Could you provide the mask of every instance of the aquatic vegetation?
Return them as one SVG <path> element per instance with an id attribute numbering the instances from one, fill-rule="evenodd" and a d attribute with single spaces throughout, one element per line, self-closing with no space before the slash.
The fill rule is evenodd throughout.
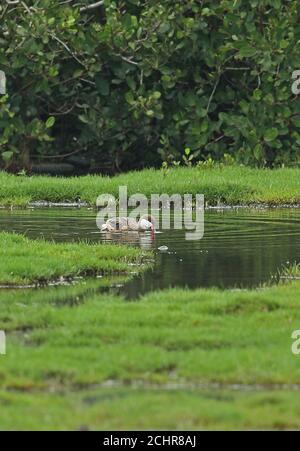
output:
<path id="1" fill-rule="evenodd" d="M 295 264 L 287 266 L 280 272 L 280 276 L 281 280 L 288 280 L 299 279 L 300 281 L 300 264 L 293 263 Z"/>
<path id="2" fill-rule="evenodd" d="M 121 273 L 128 274 L 133 270 L 129 264 L 135 263 L 138 264 L 136 271 L 142 270 L 141 264 L 143 260 L 143 253 L 136 248 L 116 245 L 77 243 L 60 243 L 48 242 L 44 240 L 32 240 L 20 235 L 0 232 L 0 245 L 1 249 L 0 272 L 0 285 L 42 285 L 50 282 L 65 281 L 73 278 L 77 276 L 91 276 Z"/>
<path id="3" fill-rule="evenodd" d="M 0 171 L 0 205 L 26 206 L 30 202 L 44 201 L 53 202 L 84 202 L 95 207 L 97 197 L 104 193 L 109 193 L 118 198 L 120 186 L 127 186 L 129 195 L 137 193 L 142 193 L 149 197 L 154 193 L 161 194 L 204 194 L 207 204 L 216 205 L 223 203 L 228 205 L 264 203 L 273 205 L 294 204 L 300 204 L 300 169 L 279 169 L 275 170 L 261 169 L 253 169 L 235 166 L 208 168 L 201 167 L 197 168 L 182 167 L 170 169 L 167 173 L 152 169 L 118 175 L 114 177 L 90 176 L 67 178 L 55 178 L 39 176 L 14 176 Z"/>

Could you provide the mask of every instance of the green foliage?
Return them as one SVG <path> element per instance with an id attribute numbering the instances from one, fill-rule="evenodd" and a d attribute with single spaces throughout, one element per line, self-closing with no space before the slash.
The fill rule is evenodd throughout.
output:
<path id="1" fill-rule="evenodd" d="M 262 166 L 288 164 L 299 161 L 300 131 L 300 101 L 292 92 L 292 73 L 300 67 L 298 12 L 298 2 L 283 0 L 206 0 L 199 2 L 192 0 L 151 0 L 120 1 L 106 0 L 100 10 L 81 11 L 70 3 L 62 3 L 57 0 L 29 1 L 14 6 L 0 6 L 1 25 L 0 38 L 0 68 L 6 72 L 9 97 L 1 97 L 0 112 L 0 149 L 5 165 L 15 157 L 24 167 L 33 158 L 77 152 L 98 166 L 106 162 L 116 169 L 156 165 L 171 158 L 177 160 L 182 158 L 182 149 L 187 149 L 200 160 L 221 159 L 225 153 L 241 163 Z"/>

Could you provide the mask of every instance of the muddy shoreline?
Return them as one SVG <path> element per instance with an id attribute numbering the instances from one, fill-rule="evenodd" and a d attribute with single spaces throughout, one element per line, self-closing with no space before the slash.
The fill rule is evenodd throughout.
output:
<path id="1" fill-rule="evenodd" d="M 5 210 L 10 210 L 14 209 L 23 210 L 28 209 L 59 208 L 63 209 L 65 208 L 76 209 L 87 208 L 85 209 L 95 210 L 97 209 L 96 205 L 93 205 L 86 202 L 61 202 L 39 201 L 34 201 L 36 202 L 31 202 L 24 206 L 13 205 L 9 206 L 4 205 L 0 205 L 0 209 Z M 205 210 L 226 210 L 249 209 L 254 209 L 258 210 L 269 209 L 300 209 L 300 203 L 284 203 L 280 204 L 268 203 L 263 203 L 255 202 L 257 203 L 241 204 L 236 204 L 232 205 L 224 204 L 214 205 L 206 204 Z"/>

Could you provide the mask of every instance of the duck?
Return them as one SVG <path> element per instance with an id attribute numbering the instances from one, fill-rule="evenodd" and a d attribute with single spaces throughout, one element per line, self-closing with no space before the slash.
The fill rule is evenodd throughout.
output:
<path id="1" fill-rule="evenodd" d="M 128 217 L 112 218 L 107 220 L 105 224 L 102 225 L 101 230 L 103 232 L 126 232 L 130 231 L 143 232 L 152 231 L 150 232 L 155 232 L 155 218 L 150 215 L 145 215 L 140 218 L 139 222 L 133 218 Z"/>

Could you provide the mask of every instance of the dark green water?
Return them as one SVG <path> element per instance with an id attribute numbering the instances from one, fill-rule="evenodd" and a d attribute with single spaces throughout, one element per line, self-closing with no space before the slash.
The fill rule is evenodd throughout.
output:
<path id="1" fill-rule="evenodd" d="M 155 265 L 154 269 L 128 283 L 121 291 L 130 299 L 149 291 L 172 287 L 220 287 L 224 288 L 241 287 L 254 287 L 271 280 L 272 276 L 287 263 L 300 262 L 300 209 L 264 210 L 247 210 L 209 211 L 205 213 L 205 235 L 202 241 L 186 241 L 184 231 L 165 231 L 156 235 L 154 240 L 147 234 L 101 235 L 96 226 L 95 211 L 84 209 L 38 209 L 21 211 L 0 211 L 0 230 L 23 233 L 32 238 L 43 237 L 57 241 L 74 241 L 85 239 L 91 242 L 111 241 L 120 242 L 155 250 Z M 169 247 L 169 252 L 162 253 L 157 250 L 162 245 Z"/>

